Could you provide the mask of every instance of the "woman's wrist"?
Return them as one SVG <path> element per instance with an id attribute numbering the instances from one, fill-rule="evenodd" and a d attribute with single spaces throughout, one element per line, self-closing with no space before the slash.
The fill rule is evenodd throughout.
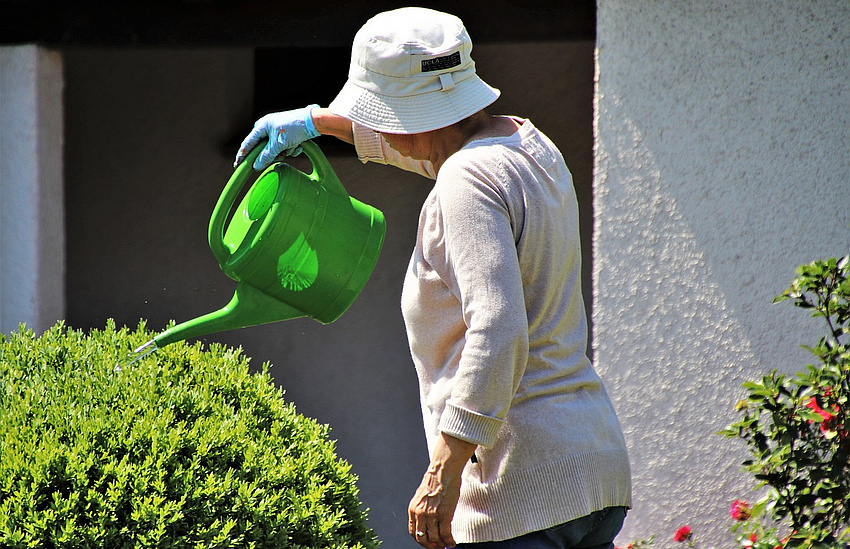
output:
<path id="1" fill-rule="evenodd" d="M 320 134 L 334 136 L 350 144 L 354 141 L 352 125 L 351 121 L 344 117 L 332 113 L 326 108 L 318 107 L 312 109 L 311 114 L 312 121 L 315 128 Z"/>
<path id="2" fill-rule="evenodd" d="M 471 443 L 444 433 L 440 433 L 432 455 L 431 463 L 427 472 L 440 478 L 450 480 L 460 477 L 463 470 L 474 454 L 478 444 Z"/>

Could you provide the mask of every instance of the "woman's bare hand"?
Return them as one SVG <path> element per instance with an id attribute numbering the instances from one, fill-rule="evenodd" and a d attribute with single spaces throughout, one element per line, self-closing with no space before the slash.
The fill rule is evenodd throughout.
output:
<path id="1" fill-rule="evenodd" d="M 409 534 L 423 547 L 430 549 L 439 549 L 455 547 L 451 524 L 460 494 L 462 470 L 478 446 L 442 433 L 436 445 L 431 463 L 409 505 Z"/>

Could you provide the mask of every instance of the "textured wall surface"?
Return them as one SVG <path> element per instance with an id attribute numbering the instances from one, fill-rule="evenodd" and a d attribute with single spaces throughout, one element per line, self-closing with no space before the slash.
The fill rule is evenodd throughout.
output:
<path id="1" fill-rule="evenodd" d="M 713 434 L 735 419 L 734 404 L 742 395 L 741 383 L 775 368 L 790 372 L 806 366 L 810 356 L 797 345 L 814 343 L 822 331 L 819 324 L 788 304 L 771 305 L 772 298 L 788 285 L 799 263 L 850 253 L 850 5 L 846 1 L 804 2 L 784 0 L 778 2 L 677 0 L 652 1 L 600 0 L 598 16 L 594 210 L 594 346 L 596 362 L 611 391 L 629 442 L 635 485 L 635 506 L 619 539 L 623 543 L 657 533 L 660 547 L 676 545 L 670 540 L 678 525 L 691 524 L 700 543 L 733 548 L 728 511 L 732 499 L 749 496 L 751 481 L 740 472 L 744 445 Z"/>
<path id="2" fill-rule="evenodd" d="M 40 333 L 64 315 L 64 236 L 62 157 L 62 62 L 59 54 L 33 46 L 5 46 L 0 49 L 0 182 L 0 333 L 16 330 L 21 321 Z"/>

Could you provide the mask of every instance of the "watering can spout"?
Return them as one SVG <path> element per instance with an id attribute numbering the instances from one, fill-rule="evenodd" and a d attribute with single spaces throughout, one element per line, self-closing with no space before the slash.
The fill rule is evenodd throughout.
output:
<path id="1" fill-rule="evenodd" d="M 157 348 L 161 348 L 172 343 L 186 339 L 224 331 L 304 317 L 308 315 L 295 308 L 267 295 L 249 284 L 239 282 L 233 297 L 227 305 L 220 309 L 174 326 L 158 335 L 153 340 Z"/>

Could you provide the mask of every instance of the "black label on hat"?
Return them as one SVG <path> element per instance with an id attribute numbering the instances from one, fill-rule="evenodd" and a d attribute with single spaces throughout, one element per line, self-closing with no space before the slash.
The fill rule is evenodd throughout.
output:
<path id="1" fill-rule="evenodd" d="M 461 56 L 459 51 L 448 56 L 440 57 L 421 61 L 421 72 L 432 72 L 452 68 L 461 65 Z"/>

